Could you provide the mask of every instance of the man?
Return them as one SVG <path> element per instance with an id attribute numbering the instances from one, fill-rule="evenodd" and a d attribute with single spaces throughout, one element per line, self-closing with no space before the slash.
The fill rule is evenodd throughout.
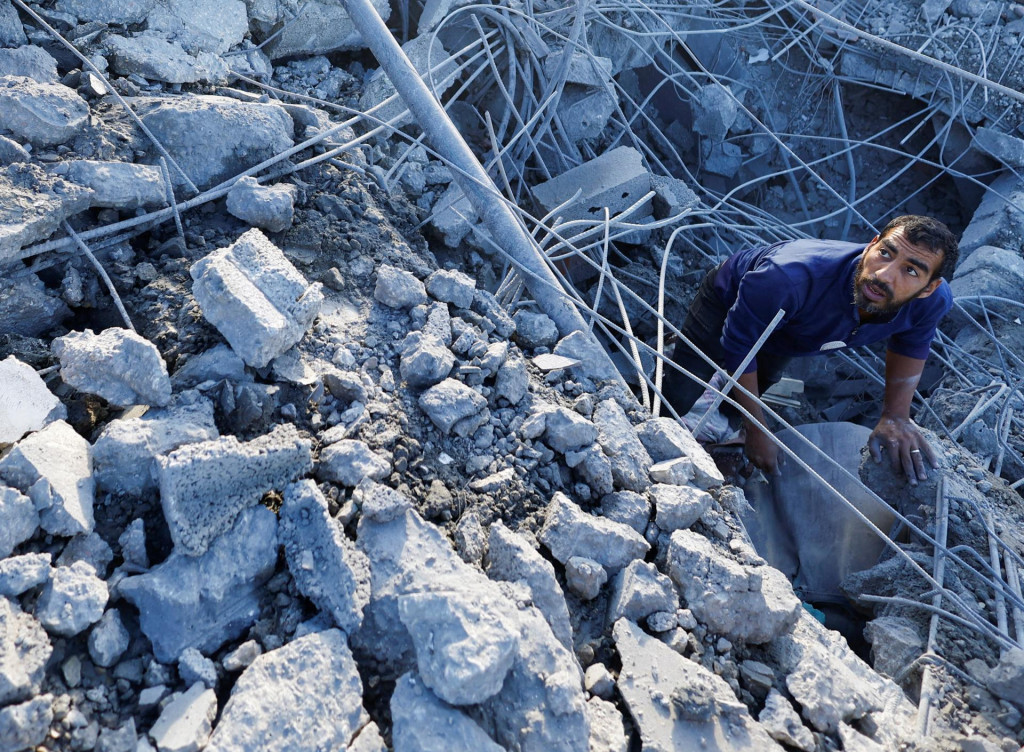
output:
<path id="1" fill-rule="evenodd" d="M 894 464 L 899 463 L 912 485 L 927 477 L 925 462 L 937 468 L 934 452 L 910 417 L 911 404 L 938 322 L 952 306 L 952 294 L 942 276 L 951 276 L 960 255 L 956 239 L 943 223 L 928 217 L 910 215 L 895 218 L 867 246 L 837 241 L 799 240 L 752 248 L 736 253 L 707 275 L 690 308 L 681 333 L 727 371 L 733 374 L 781 308 L 785 315 L 737 381 L 756 396 L 778 381 L 788 359 L 888 340 L 882 416 L 867 443 L 875 462 L 880 461 L 883 448 Z M 754 418 L 745 418 L 746 454 L 753 464 L 768 473 L 778 473 L 779 449 L 767 436 L 766 421 L 759 402 L 735 390 L 731 394 Z M 687 413 L 703 390 L 703 386 L 671 367 L 664 382 L 663 394 L 680 414 Z M 672 361 L 706 382 L 714 370 L 683 341 L 676 343 Z"/>

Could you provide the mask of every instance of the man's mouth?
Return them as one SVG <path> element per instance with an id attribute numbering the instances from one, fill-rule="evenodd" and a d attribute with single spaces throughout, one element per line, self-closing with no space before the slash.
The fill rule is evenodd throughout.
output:
<path id="1" fill-rule="evenodd" d="M 878 303 L 886 301 L 890 298 L 888 292 L 884 287 L 876 285 L 868 280 L 862 286 L 862 290 L 866 299 L 873 303 Z"/>

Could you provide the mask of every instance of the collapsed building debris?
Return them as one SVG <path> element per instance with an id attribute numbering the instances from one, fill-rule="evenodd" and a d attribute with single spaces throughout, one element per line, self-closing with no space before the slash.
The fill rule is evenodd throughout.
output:
<path id="1" fill-rule="evenodd" d="M 624 752 L 628 749 L 1006 749 L 1024 742 L 1022 551 L 1022 289 L 1022 6 L 965 3 L 669 6 L 342 2 L 146 0 L 0 0 L 0 530 L 0 748 L 77 750 L 420 749 Z M 846 641 L 749 539 L 747 508 L 761 488 L 720 467 L 660 399 L 665 347 L 702 272 L 742 245 L 806 236 L 868 237 L 894 213 L 935 213 L 962 233 L 963 260 L 952 282 L 958 307 L 942 328 L 919 416 L 944 452 L 940 478 L 910 490 L 885 466 L 863 465 L 865 490 L 894 510 L 882 560 L 864 570 L 834 573 L 871 646 Z M 850 352 L 800 374 L 806 394 L 771 414 L 780 421 L 870 416 L 882 377 L 876 352 Z M 817 502 L 855 518 L 844 497 L 825 489 Z M 791 453 L 793 463 L 828 462 L 813 445 Z"/>

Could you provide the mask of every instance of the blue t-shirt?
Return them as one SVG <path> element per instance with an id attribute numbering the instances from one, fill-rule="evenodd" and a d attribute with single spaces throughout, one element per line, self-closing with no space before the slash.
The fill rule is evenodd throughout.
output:
<path id="1" fill-rule="evenodd" d="M 715 289 L 729 310 L 724 324 L 721 342 L 725 352 L 724 366 L 731 372 L 736 369 L 780 309 L 787 313 L 760 351 L 783 357 L 800 357 L 834 349 L 866 345 L 889 338 L 888 350 L 915 359 L 926 359 L 939 321 L 952 307 L 952 294 L 945 279 L 929 297 L 914 299 L 892 314 L 861 323 L 853 297 L 853 277 L 866 245 L 828 240 L 795 240 L 739 251 L 723 263 L 716 276 Z M 746 372 L 756 370 L 756 356 L 747 367 Z"/>

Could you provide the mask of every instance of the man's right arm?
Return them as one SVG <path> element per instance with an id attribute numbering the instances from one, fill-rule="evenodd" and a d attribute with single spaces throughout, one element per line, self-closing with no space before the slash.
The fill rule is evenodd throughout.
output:
<path id="1" fill-rule="evenodd" d="M 744 423 L 746 431 L 745 448 L 746 455 L 754 465 L 766 473 L 774 475 L 779 474 L 779 448 L 770 438 L 764 414 L 759 400 L 752 398 L 739 390 L 734 390 L 733 395 L 739 405 L 749 412 L 753 419 L 744 416 Z M 756 397 L 759 397 L 757 372 L 755 370 L 742 374 L 737 380 L 739 384 Z"/>

